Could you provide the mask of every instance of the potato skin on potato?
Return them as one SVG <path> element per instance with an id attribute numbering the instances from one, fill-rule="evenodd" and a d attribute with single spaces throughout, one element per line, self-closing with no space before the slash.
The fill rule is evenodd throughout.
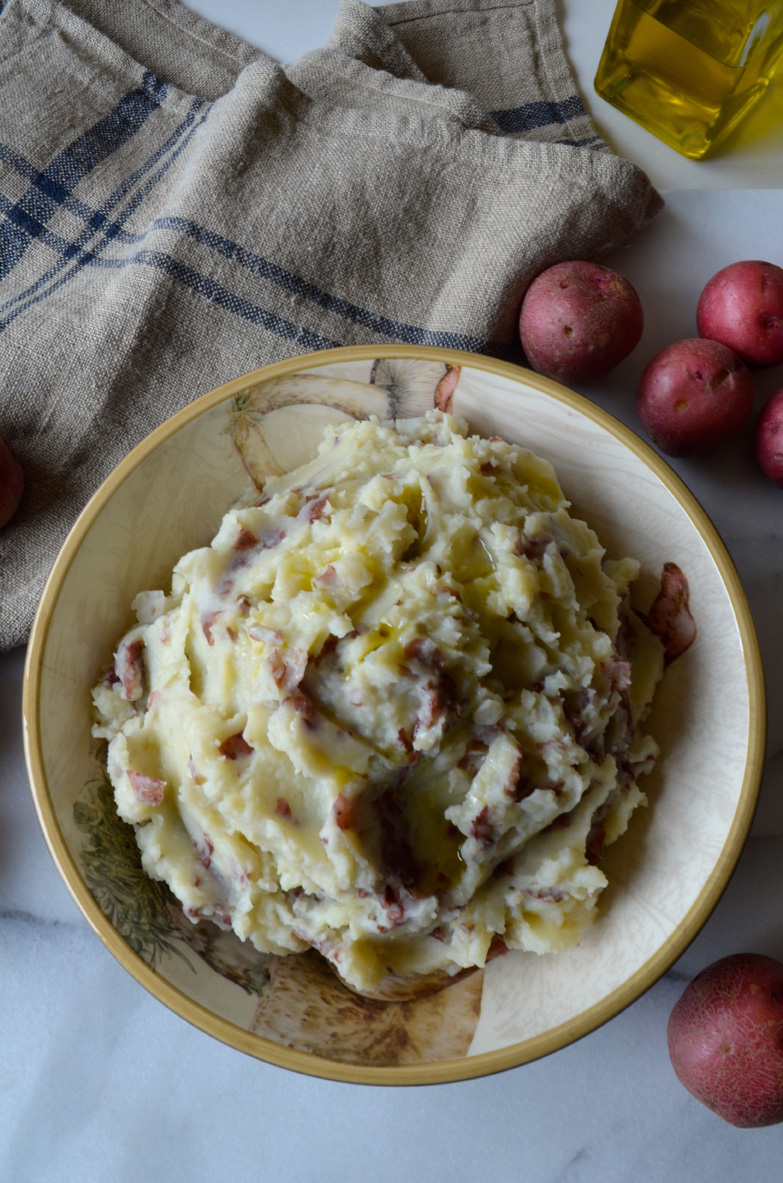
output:
<path id="1" fill-rule="evenodd" d="M 755 450 L 758 462 L 763 471 L 774 483 L 783 489 L 783 388 L 774 394 L 761 413 L 756 427 L 755 438 Z"/>
<path id="2" fill-rule="evenodd" d="M 697 1099 L 730 1124 L 744 1128 L 756 1128 L 783 1122 L 783 963 L 758 953 L 730 955 L 712 964 L 694 978 L 672 1010 L 668 1025 L 668 1045 L 672 1065 L 680 1082 Z"/>
<path id="3" fill-rule="evenodd" d="M 742 427 L 751 413 L 754 395 L 752 377 L 740 359 L 727 347 L 715 341 L 698 338 L 689 338 L 672 344 L 656 355 L 643 370 L 638 389 L 637 409 L 644 430 L 660 450 L 672 457 L 686 457 L 702 452 L 728 439 Z"/>
<path id="4" fill-rule="evenodd" d="M 543 272 L 533 280 L 525 295 L 520 312 L 520 338 L 529 364 L 535 371 L 565 383 L 589 383 L 601 379 L 626 358 L 639 342 L 643 328 L 643 311 L 638 295 L 629 281 L 615 271 L 592 262 L 571 261 L 556 264 Z"/>
<path id="5" fill-rule="evenodd" d="M 771 263 L 758 260 L 744 260 L 729 265 L 718 272 L 709 280 L 702 292 L 697 306 L 697 329 L 699 336 L 717 341 L 727 346 L 750 368 L 767 368 L 783 362 L 783 269 Z"/>

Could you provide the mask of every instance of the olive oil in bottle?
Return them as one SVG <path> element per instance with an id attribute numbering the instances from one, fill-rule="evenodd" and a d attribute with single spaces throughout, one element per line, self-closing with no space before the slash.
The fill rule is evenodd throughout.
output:
<path id="1" fill-rule="evenodd" d="M 595 80 L 595 89 L 599 95 L 688 158 L 698 159 L 707 155 L 724 136 L 728 134 L 762 96 L 783 53 L 783 0 L 619 0 Z"/>

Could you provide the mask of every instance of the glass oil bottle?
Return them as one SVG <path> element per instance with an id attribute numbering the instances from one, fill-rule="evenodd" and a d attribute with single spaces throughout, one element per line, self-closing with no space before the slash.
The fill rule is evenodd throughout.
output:
<path id="1" fill-rule="evenodd" d="M 594 83 L 599 95 L 688 158 L 702 159 L 733 129 L 762 96 L 783 53 L 783 0 L 619 0 Z"/>

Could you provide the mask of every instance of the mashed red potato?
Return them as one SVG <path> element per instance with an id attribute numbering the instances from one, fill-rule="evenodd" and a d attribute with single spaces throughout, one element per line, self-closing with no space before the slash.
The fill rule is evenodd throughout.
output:
<path id="1" fill-rule="evenodd" d="M 465 422 L 433 410 L 418 420 L 353 422 L 330 428 L 315 460 L 249 493 L 227 513 L 212 544 L 187 554 L 175 567 L 171 592 L 145 591 L 133 601 L 138 621 L 118 646 L 112 670 L 93 692 L 97 717 L 94 735 L 108 739 L 108 769 L 119 814 L 134 827 L 145 870 L 168 884 L 191 919 L 209 918 L 267 953 L 293 954 L 313 946 L 357 991 L 373 993 L 387 980 L 480 966 L 506 948 L 548 953 L 576 943 L 607 880 L 597 861 L 644 798 L 636 779 L 651 767 L 658 749 L 638 730 L 663 669 L 663 648 L 630 607 L 629 587 L 640 571 L 633 559 L 609 560 L 591 528 L 571 516 L 551 465 L 521 447 L 470 435 Z"/>

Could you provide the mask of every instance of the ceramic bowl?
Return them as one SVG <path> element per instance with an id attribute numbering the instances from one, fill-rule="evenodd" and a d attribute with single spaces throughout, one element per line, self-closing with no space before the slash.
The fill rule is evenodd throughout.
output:
<path id="1" fill-rule="evenodd" d="M 123 966 L 159 1000 L 209 1034 L 266 1061 L 319 1076 L 366 1083 L 427 1083 L 478 1076 L 538 1058 L 586 1034 L 634 1000 L 667 969 L 703 925 L 729 879 L 748 831 L 757 795 L 763 750 L 764 706 L 760 658 L 749 610 L 731 559 L 702 508 L 664 462 L 628 429 L 581 397 L 533 373 L 483 357 L 416 347 L 368 346 L 335 350 L 279 363 L 225 384 L 164 423 L 123 461 L 86 507 L 62 549 L 43 595 L 29 649 L 24 698 L 28 765 L 38 814 L 55 863 L 89 923 Z M 91 738 L 90 689 L 108 666 L 115 644 L 132 621 L 130 604 L 138 590 L 168 587 L 172 565 L 189 549 L 209 542 L 224 512 L 253 479 L 296 465 L 313 454 L 325 423 L 348 416 L 404 417 L 435 405 L 465 417 L 473 430 L 528 446 L 552 462 L 576 511 L 593 526 L 610 555 L 632 554 L 642 561 L 641 594 L 652 600 L 664 562 L 676 562 L 688 577 L 697 641 L 666 670 L 647 727 L 662 746 L 657 769 L 644 783 L 650 807 L 635 813 L 628 833 L 609 849 L 603 864 L 611 883 L 601 898 L 599 919 L 576 949 L 548 956 L 511 952 L 439 992 L 413 1001 L 380 1003 L 351 996 L 314 953 L 281 959 L 263 956 L 207 923 L 191 925 L 166 889 L 143 875 L 131 829 L 117 819 L 98 746 Z"/>

